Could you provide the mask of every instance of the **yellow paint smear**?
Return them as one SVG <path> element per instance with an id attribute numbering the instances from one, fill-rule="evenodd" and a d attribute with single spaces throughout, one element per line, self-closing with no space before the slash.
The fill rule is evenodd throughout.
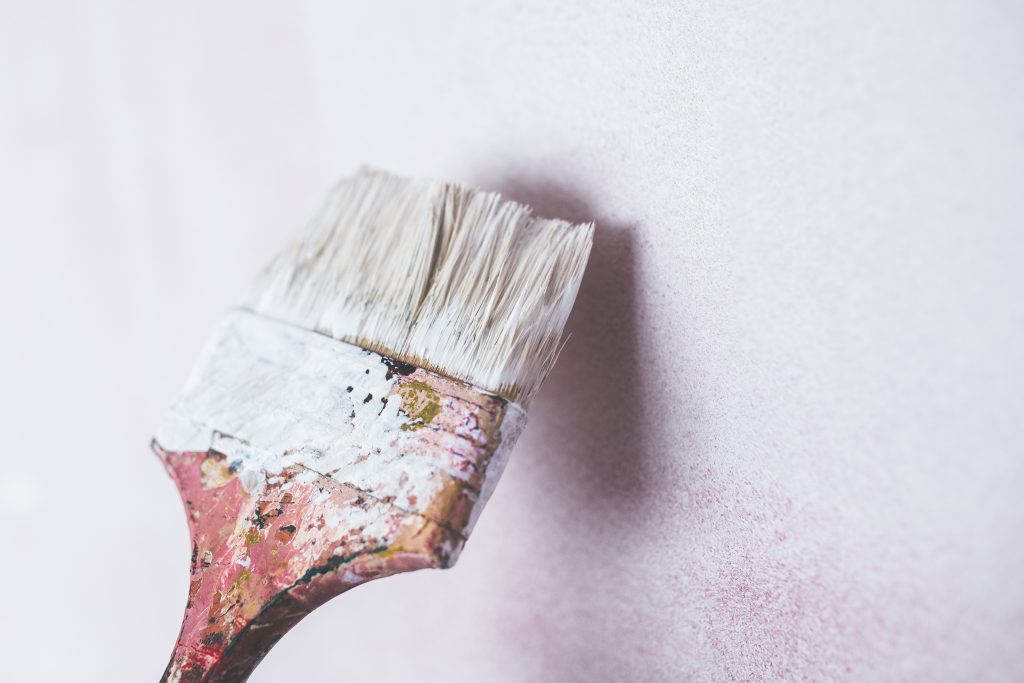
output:
<path id="1" fill-rule="evenodd" d="M 401 429 L 407 431 L 415 431 L 429 424 L 441 413 L 441 398 L 438 392 L 422 381 L 412 381 L 402 385 L 398 391 L 402 398 L 401 410 L 411 417 L 409 421 L 401 425 Z"/>

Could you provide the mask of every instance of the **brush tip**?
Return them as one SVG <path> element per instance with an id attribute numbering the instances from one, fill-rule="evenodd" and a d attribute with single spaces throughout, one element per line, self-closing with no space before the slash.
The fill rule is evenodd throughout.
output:
<path id="1" fill-rule="evenodd" d="M 593 225 L 532 217 L 529 207 L 489 193 L 439 181 L 406 178 L 365 168 L 333 189 L 321 210 L 295 242 L 276 257 L 256 281 L 245 303 L 253 310 L 466 382 L 526 406 L 557 358 L 563 331 L 579 286 L 592 243 Z"/>

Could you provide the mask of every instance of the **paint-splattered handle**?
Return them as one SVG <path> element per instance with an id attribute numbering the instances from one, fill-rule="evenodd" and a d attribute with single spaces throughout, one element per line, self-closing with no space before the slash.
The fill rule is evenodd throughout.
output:
<path id="1" fill-rule="evenodd" d="M 356 585 L 375 578 L 426 567 L 447 567 L 464 541 L 458 532 L 421 515 L 406 513 L 350 487 L 319 475 L 309 482 L 307 473 L 299 468 L 284 471 L 277 482 L 256 496 L 249 496 L 220 453 L 161 453 L 180 489 L 189 514 L 192 537 L 191 582 L 185 617 L 172 658 L 161 680 L 169 682 L 244 681 L 277 640 L 315 607 Z"/>

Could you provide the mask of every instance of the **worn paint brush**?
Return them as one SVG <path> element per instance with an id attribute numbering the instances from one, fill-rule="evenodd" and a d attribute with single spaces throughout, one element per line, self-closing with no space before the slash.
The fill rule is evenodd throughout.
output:
<path id="1" fill-rule="evenodd" d="M 191 582 L 183 624 L 163 681 L 244 681 L 274 643 L 312 609 L 344 591 L 372 579 L 421 568 L 452 566 L 461 550 L 525 422 L 525 409 L 553 364 L 591 246 L 593 226 L 533 218 L 526 207 L 488 194 L 440 182 L 404 179 L 372 170 L 338 184 L 321 212 L 295 244 L 278 256 L 257 280 L 243 307 L 228 312 L 157 432 L 152 445 L 182 494 L 191 534 Z"/>

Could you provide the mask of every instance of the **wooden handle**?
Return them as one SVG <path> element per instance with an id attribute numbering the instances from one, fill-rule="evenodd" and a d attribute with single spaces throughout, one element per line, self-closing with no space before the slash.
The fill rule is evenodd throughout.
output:
<path id="1" fill-rule="evenodd" d="M 182 494 L 189 519 L 192 544 L 190 589 L 181 632 L 162 681 L 244 681 L 279 638 L 308 613 L 331 598 L 367 580 L 421 568 L 450 566 L 453 553 L 464 542 L 457 530 L 420 515 L 407 513 L 328 477 L 310 474 L 298 467 L 285 470 L 257 496 L 248 495 L 221 453 L 160 453 Z"/>

